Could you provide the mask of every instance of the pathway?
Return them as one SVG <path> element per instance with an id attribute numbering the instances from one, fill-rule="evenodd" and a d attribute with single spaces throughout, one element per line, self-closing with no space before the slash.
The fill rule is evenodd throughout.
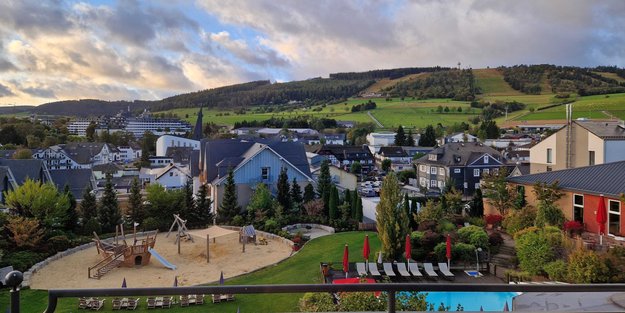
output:
<path id="1" fill-rule="evenodd" d="M 370 111 L 367 111 L 368 116 L 376 123 L 378 127 L 383 128 L 384 128 L 384 125 L 379 122 L 371 113 Z"/>
<path id="2" fill-rule="evenodd" d="M 505 233 L 501 233 L 504 240 L 503 244 L 501 245 L 497 254 L 492 256 L 490 261 L 491 267 L 491 271 L 495 275 L 499 277 L 505 277 L 505 271 L 508 269 L 514 268 L 515 265 L 513 260 L 516 258 L 516 252 L 515 245 L 514 241 L 511 236 Z"/>

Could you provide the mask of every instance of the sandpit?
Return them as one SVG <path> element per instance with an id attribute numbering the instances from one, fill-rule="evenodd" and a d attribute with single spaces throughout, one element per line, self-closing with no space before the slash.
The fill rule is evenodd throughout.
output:
<path id="1" fill-rule="evenodd" d="M 113 288 L 120 287 L 125 277 L 128 287 L 168 287 L 173 285 L 174 279 L 177 275 L 179 286 L 187 286 L 218 281 L 222 270 L 225 278 L 241 275 L 265 266 L 276 263 L 288 257 L 291 252 L 291 248 L 279 240 L 272 240 L 267 237 L 268 245 L 247 244 L 245 248 L 245 253 L 242 253 L 242 246 L 238 241 L 238 232 L 214 226 L 208 229 L 191 231 L 195 242 L 183 240 L 181 244 L 181 255 L 177 253 L 178 248 L 175 242 L 175 234 L 165 238 L 166 233 L 158 233 L 154 249 L 169 262 L 177 266 L 177 270 L 171 270 L 163 266 L 156 258 L 152 257 L 150 263 L 144 267 L 129 268 L 121 267 L 114 269 L 99 279 L 88 279 L 88 267 L 94 265 L 103 258 L 94 247 L 75 253 L 53 262 L 34 274 L 31 280 L 31 289 L 78 288 Z M 206 260 L 206 234 L 210 234 L 210 264 Z"/>

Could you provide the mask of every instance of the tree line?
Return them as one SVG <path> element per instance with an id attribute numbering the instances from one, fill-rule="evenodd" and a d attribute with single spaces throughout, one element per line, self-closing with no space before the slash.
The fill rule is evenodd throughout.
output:
<path id="1" fill-rule="evenodd" d="M 440 98 L 450 98 L 460 101 L 470 101 L 474 100 L 476 95 L 482 93 L 475 83 L 475 78 L 471 69 L 466 69 L 462 70 L 456 69 L 450 69 L 433 72 L 426 76 L 407 81 L 403 81 L 382 90 L 390 96 L 397 97 L 406 97 L 411 96 L 419 99 Z"/>
<path id="2" fill-rule="evenodd" d="M 445 67 L 435 66 L 437 67 L 421 67 L 401 68 L 395 69 L 373 70 L 365 72 L 353 72 L 335 73 L 329 74 L 329 78 L 338 79 L 353 80 L 355 79 L 360 80 L 379 79 L 384 78 L 395 79 L 400 78 L 407 75 L 440 71 L 444 70 L 448 70 L 451 68 Z"/>

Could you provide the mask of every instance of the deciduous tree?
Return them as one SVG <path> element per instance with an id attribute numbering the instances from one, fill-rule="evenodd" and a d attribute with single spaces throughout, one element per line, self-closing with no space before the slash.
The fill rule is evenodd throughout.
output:
<path id="1" fill-rule="evenodd" d="M 402 197 L 398 180 L 395 174 L 391 172 L 383 181 L 380 193 L 380 201 L 376 207 L 377 215 L 377 225 L 379 236 L 381 241 L 384 254 L 389 260 L 397 260 L 401 256 L 403 241 L 402 239 L 410 232 L 409 225 L 409 221 L 405 211 L 402 206 Z"/>
<path id="2" fill-rule="evenodd" d="M 31 248 L 36 247 L 44 236 L 45 230 L 40 227 L 39 221 L 35 218 L 29 218 L 21 216 L 13 216 L 8 218 L 8 222 L 6 226 L 7 229 L 11 234 L 9 238 L 13 241 L 18 248 Z"/>
<path id="3" fill-rule="evenodd" d="M 504 168 L 501 168 L 497 171 L 484 177 L 482 186 L 484 198 L 494 207 L 498 210 L 500 215 L 505 216 L 507 212 L 507 210 L 513 206 L 516 196 L 516 190 L 512 187 L 508 185 L 506 179 L 508 175 L 508 171 Z"/>

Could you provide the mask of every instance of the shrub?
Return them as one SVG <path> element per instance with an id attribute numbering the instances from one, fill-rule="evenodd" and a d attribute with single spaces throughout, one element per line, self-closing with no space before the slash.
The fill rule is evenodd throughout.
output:
<path id="1" fill-rule="evenodd" d="M 299 307 L 302 312 L 327 312 L 336 310 L 336 306 L 334 303 L 334 299 L 330 293 L 305 293 L 303 297 L 299 300 Z"/>
<path id="2" fill-rule="evenodd" d="M 571 282 L 578 283 L 601 283 L 609 281 L 609 270 L 607 266 L 596 253 L 582 249 L 578 249 L 569 256 L 568 274 L 568 278 Z"/>
<path id="3" fill-rule="evenodd" d="M 48 243 L 50 244 L 52 248 L 55 252 L 59 252 L 67 250 L 70 246 L 70 242 L 67 236 L 61 235 L 63 236 L 55 236 L 48 239 Z"/>
<path id="4" fill-rule="evenodd" d="M 461 242 L 468 243 L 478 247 L 486 248 L 488 245 L 488 236 L 486 232 L 480 227 L 471 225 L 471 226 L 464 227 L 458 230 L 458 237 Z"/>
<path id="5" fill-rule="evenodd" d="M 568 221 L 564 223 L 563 228 L 567 233 L 572 236 L 572 235 L 576 234 L 580 235 L 583 229 L 583 228 L 582 224 L 578 221 Z"/>
<path id="6" fill-rule="evenodd" d="M 231 223 L 235 226 L 243 226 L 245 225 L 245 221 L 244 217 L 240 215 L 235 215 L 237 216 L 234 216 Z"/>
<path id="7" fill-rule="evenodd" d="M 268 232 L 275 233 L 276 233 L 280 230 L 279 227 L 278 222 L 273 219 L 267 219 L 265 222 L 264 226 L 264 230 Z"/>
<path id="8" fill-rule="evenodd" d="M 504 273 L 508 281 L 531 281 L 532 275 L 526 272 L 513 270 L 508 270 Z"/>
<path id="9" fill-rule="evenodd" d="M 45 256 L 41 254 L 35 252 L 29 251 L 20 251 L 14 252 L 6 255 L 3 259 L 3 266 L 7 266 L 11 265 L 16 270 L 23 272 L 27 271 L 31 267 L 35 264 L 42 260 Z"/>
<path id="10" fill-rule="evenodd" d="M 555 255 L 554 250 L 550 244 L 544 230 L 539 231 L 528 231 L 520 235 L 516 235 L 516 244 L 517 256 L 519 260 L 521 269 L 533 275 L 542 274 L 544 265 L 555 260 Z"/>
<path id="11" fill-rule="evenodd" d="M 428 230 L 435 231 L 437 226 L 437 222 L 433 220 L 426 220 L 419 223 L 418 228 L 419 231 L 424 231 Z"/>
<path id="12" fill-rule="evenodd" d="M 536 218 L 536 209 L 532 206 L 527 206 L 522 209 L 517 211 L 512 211 L 506 218 L 503 222 L 502 225 L 508 233 L 513 235 L 519 231 L 528 227 L 533 226 Z"/>
<path id="13" fill-rule="evenodd" d="M 149 218 L 145 218 L 143 222 L 143 226 L 144 230 L 148 231 L 151 230 L 155 230 L 159 228 L 160 224 L 159 220 L 153 217 L 147 217 Z"/>
<path id="14" fill-rule="evenodd" d="M 504 240 L 502 236 L 499 232 L 494 232 L 488 235 L 488 241 L 490 246 L 500 246 L 502 243 L 503 245 Z"/>
<path id="15" fill-rule="evenodd" d="M 489 214 L 484 217 L 486 224 L 497 225 L 503 220 L 503 217 L 501 215 L 495 214 Z"/>
<path id="16" fill-rule="evenodd" d="M 463 243 L 457 243 L 452 245 L 452 250 L 451 248 L 452 256 L 452 260 L 456 262 L 458 261 L 469 262 L 475 262 L 475 252 L 476 248 L 474 245 Z M 439 262 L 443 262 L 446 261 L 446 242 L 442 242 L 434 247 L 434 252 Z"/>
<path id="17" fill-rule="evenodd" d="M 90 236 L 93 232 L 97 233 L 101 233 L 101 228 L 100 224 L 97 220 L 96 218 L 90 218 L 85 224 L 83 228 L 83 232 L 85 235 Z M 144 228 L 146 227 L 145 224 L 147 219 L 145 220 L 144 221 Z M 155 229 L 157 228 L 152 228 Z"/>
<path id="18" fill-rule="evenodd" d="M 441 237 L 440 234 L 430 230 L 426 230 L 428 231 L 425 231 L 423 236 L 421 240 L 421 246 L 425 249 L 431 251 L 431 250 L 437 243 L 441 241 Z"/>
<path id="19" fill-rule="evenodd" d="M 410 234 L 411 238 L 411 243 L 420 245 L 422 240 L 424 236 L 424 232 L 420 231 L 414 231 Z"/>
<path id="20" fill-rule="evenodd" d="M 483 218 L 479 217 L 470 217 L 467 219 L 467 223 L 468 221 L 470 225 L 476 225 L 474 226 L 484 227 L 485 225 L 485 221 Z"/>
<path id="21" fill-rule="evenodd" d="M 565 219 L 564 215 L 561 209 L 555 205 L 548 203 L 544 201 L 540 201 L 538 205 L 537 213 L 535 221 L 535 225 L 539 227 L 543 227 L 544 225 L 548 225 L 561 227 Z"/>
<path id="22" fill-rule="evenodd" d="M 566 278 L 567 272 L 567 264 L 562 260 L 557 260 L 549 263 L 544 266 L 544 270 L 547 274 L 549 278 L 550 279 L 556 281 L 562 281 Z"/>
<path id="23" fill-rule="evenodd" d="M 443 234 L 447 234 L 455 231 L 457 226 L 449 221 L 444 220 L 442 221 L 441 221 L 437 227 L 437 232 Z"/>

